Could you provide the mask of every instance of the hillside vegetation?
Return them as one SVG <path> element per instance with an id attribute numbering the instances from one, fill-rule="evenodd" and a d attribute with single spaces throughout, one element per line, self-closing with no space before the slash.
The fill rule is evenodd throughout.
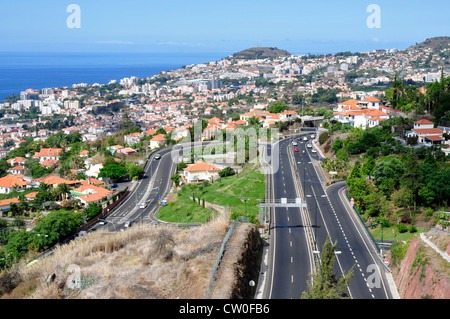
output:
<path id="1" fill-rule="evenodd" d="M 148 299 L 203 298 L 223 239 L 230 225 L 229 216 L 220 215 L 201 227 L 183 230 L 168 226 L 160 226 L 136 225 L 126 231 L 117 233 L 99 232 L 90 233 L 65 245 L 58 246 L 51 256 L 43 258 L 31 265 L 21 264 L 3 272 L 0 277 L 0 293 L 3 299 L 40 299 L 44 298 L 57 299 L 108 299 L 112 298 L 125 299 Z"/>
<path id="2" fill-rule="evenodd" d="M 292 55 L 292 54 L 285 50 L 283 50 L 273 47 L 253 47 L 233 54 L 233 58 L 242 59 L 260 59 L 269 58 L 286 57 Z"/>

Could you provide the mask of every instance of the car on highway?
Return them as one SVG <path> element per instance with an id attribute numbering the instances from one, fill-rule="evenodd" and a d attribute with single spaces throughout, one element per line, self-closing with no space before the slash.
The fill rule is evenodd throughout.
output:
<path id="1" fill-rule="evenodd" d="M 128 228 L 132 226 L 134 222 L 134 220 L 127 220 L 124 225 L 124 228 Z"/>
<path id="2" fill-rule="evenodd" d="M 310 144 L 305 145 L 309 148 L 312 148 L 312 145 Z"/>
<path id="3" fill-rule="evenodd" d="M 297 147 L 295 147 L 294 152 L 299 152 L 299 148 Z"/>
<path id="4" fill-rule="evenodd" d="M 307 136 L 303 137 L 303 141 L 307 141 L 309 139 L 306 137 Z"/>
<path id="5" fill-rule="evenodd" d="M 161 159 L 161 155 L 160 154 L 156 154 L 154 158 L 154 160 L 160 160 Z"/>
<path id="6" fill-rule="evenodd" d="M 292 143 L 293 146 L 297 146 L 299 144 L 294 140 Z"/>
<path id="7" fill-rule="evenodd" d="M 312 153 L 316 153 L 317 152 L 316 149 L 313 148 L 311 151 Z"/>
<path id="8" fill-rule="evenodd" d="M 316 138 L 315 137 L 314 133 L 313 135 L 312 133 L 310 137 L 312 138 L 310 139 L 312 139 Z"/>
<path id="9" fill-rule="evenodd" d="M 147 203 L 141 203 L 140 206 L 141 209 L 145 209 L 147 207 Z"/>

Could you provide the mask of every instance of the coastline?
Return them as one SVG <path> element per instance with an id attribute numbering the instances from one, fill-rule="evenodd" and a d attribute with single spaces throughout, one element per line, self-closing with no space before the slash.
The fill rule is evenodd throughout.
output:
<path id="1" fill-rule="evenodd" d="M 107 84 L 112 80 L 119 80 L 123 78 L 135 76 L 139 78 L 149 77 L 158 74 L 162 71 L 167 71 L 180 68 L 184 65 L 206 63 L 226 57 L 226 53 L 146 53 L 104 53 L 100 52 L 84 53 L 52 52 L 0 52 L 0 101 L 13 94 L 20 95 L 20 92 L 29 89 L 41 90 L 47 88 L 72 87 L 73 84 L 86 83 L 90 85 L 97 83 L 101 85 Z"/>

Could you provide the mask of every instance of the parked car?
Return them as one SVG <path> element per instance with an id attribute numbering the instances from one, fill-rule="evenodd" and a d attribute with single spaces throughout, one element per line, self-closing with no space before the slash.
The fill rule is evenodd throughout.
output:
<path id="1" fill-rule="evenodd" d="M 105 225 L 107 223 L 105 219 L 99 219 L 99 224 L 101 225 Z"/>
<path id="2" fill-rule="evenodd" d="M 127 220 L 124 225 L 124 228 L 128 228 L 131 227 L 134 222 L 134 220 Z"/>
<path id="3" fill-rule="evenodd" d="M 119 186 L 116 184 L 112 184 L 111 183 L 110 188 L 116 188 Z"/>

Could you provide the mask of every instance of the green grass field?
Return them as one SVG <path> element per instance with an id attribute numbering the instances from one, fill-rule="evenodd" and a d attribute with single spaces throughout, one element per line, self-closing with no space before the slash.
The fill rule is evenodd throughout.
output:
<path id="1" fill-rule="evenodd" d="M 391 240 L 400 241 L 407 241 L 413 238 L 414 237 L 419 237 L 421 232 L 425 232 L 429 230 L 429 228 L 420 227 L 416 227 L 418 231 L 411 233 L 409 231 L 401 233 L 398 230 L 396 225 L 392 225 L 394 226 L 387 227 L 383 227 L 383 241 L 393 241 Z M 376 240 L 381 240 L 381 226 L 378 226 L 374 228 L 369 228 L 373 236 Z M 391 231 L 394 230 L 394 233 Z"/>
<path id="2" fill-rule="evenodd" d="M 259 215 L 258 200 L 264 199 L 265 195 L 265 178 L 264 174 L 259 172 L 257 166 L 248 164 L 241 173 L 214 181 L 208 185 L 202 184 L 198 184 L 195 189 L 191 189 L 189 184 L 182 187 L 178 194 L 177 200 L 162 207 L 157 217 L 163 221 L 190 223 L 203 222 L 210 218 L 212 212 L 202 206 L 202 200 L 230 208 L 232 218 L 242 215 L 250 217 L 250 221 L 254 221 L 254 218 Z M 194 195 L 196 199 L 200 198 L 200 205 L 196 203 L 191 199 Z M 191 216 L 186 216 L 188 211 Z"/>

